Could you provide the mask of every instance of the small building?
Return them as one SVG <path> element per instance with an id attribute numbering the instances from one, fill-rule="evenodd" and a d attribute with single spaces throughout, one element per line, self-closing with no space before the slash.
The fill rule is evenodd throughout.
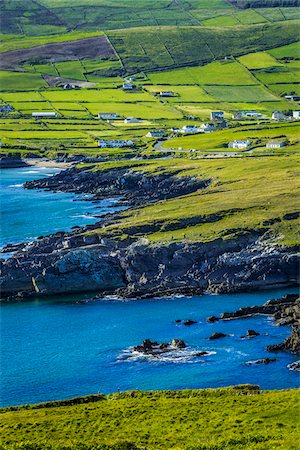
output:
<path id="1" fill-rule="evenodd" d="M 243 149 L 248 147 L 251 143 L 251 141 L 249 140 L 234 140 L 236 141 L 229 142 L 228 147 L 229 148 Z"/>
<path id="2" fill-rule="evenodd" d="M 40 111 L 38 112 L 34 112 L 32 113 L 32 117 L 39 118 L 55 118 L 57 117 L 57 113 L 55 112 L 44 112 Z"/>
<path id="3" fill-rule="evenodd" d="M 239 111 L 239 112 L 234 113 L 232 116 L 233 119 L 238 120 L 242 120 L 243 117 L 242 112 Z"/>
<path id="4" fill-rule="evenodd" d="M 174 132 L 175 133 L 179 133 L 180 132 L 180 128 L 176 127 L 172 127 L 171 129 L 170 127 L 170 131 Z"/>
<path id="5" fill-rule="evenodd" d="M 159 93 L 160 97 L 174 97 L 174 95 L 175 95 L 173 91 L 160 91 Z"/>
<path id="6" fill-rule="evenodd" d="M 146 135 L 146 137 L 153 138 L 161 138 L 165 136 L 165 132 L 161 130 L 151 130 L 153 131 L 149 131 Z"/>
<path id="7" fill-rule="evenodd" d="M 284 98 L 291 101 L 298 101 L 300 100 L 300 96 L 295 94 L 286 94 L 288 95 L 284 95 Z"/>
<path id="8" fill-rule="evenodd" d="M 132 90 L 136 87 L 135 86 L 133 83 L 125 82 L 124 84 L 123 82 L 122 89 L 126 91 L 131 90 Z"/>
<path id="9" fill-rule="evenodd" d="M 224 112 L 218 111 L 220 112 L 211 112 L 210 115 L 211 120 L 224 120 Z"/>
<path id="10" fill-rule="evenodd" d="M 99 119 L 107 120 L 114 119 L 118 119 L 120 116 L 116 113 L 99 113 L 97 117 Z"/>
<path id="11" fill-rule="evenodd" d="M 99 140 L 98 143 L 98 147 L 103 148 L 113 148 L 132 147 L 133 145 L 133 141 L 131 140 L 119 140 L 115 139 L 117 140 Z"/>
<path id="12" fill-rule="evenodd" d="M 208 133 L 216 130 L 216 128 L 215 124 L 207 123 L 205 123 L 200 126 L 199 131 L 204 133 Z"/>
<path id="13" fill-rule="evenodd" d="M 134 117 L 127 117 L 124 121 L 124 123 L 128 124 L 131 123 L 139 123 L 140 121 L 140 120 Z"/>
<path id="14" fill-rule="evenodd" d="M 293 118 L 297 120 L 299 120 L 300 118 L 300 111 L 293 111 Z"/>
<path id="15" fill-rule="evenodd" d="M 260 113 L 254 110 L 249 110 L 248 112 L 248 110 L 243 112 L 243 115 L 248 118 L 261 118 L 263 115 Z"/>
<path id="16" fill-rule="evenodd" d="M 197 126 L 195 125 L 186 125 L 181 128 L 181 133 L 186 134 L 190 134 L 199 133 L 199 130 Z"/>
<path id="17" fill-rule="evenodd" d="M 222 129 L 227 128 L 228 126 L 228 124 L 226 120 L 222 120 L 224 121 L 220 121 L 216 123 L 217 128 Z"/>
<path id="18" fill-rule="evenodd" d="M 0 113 L 8 113 L 14 110 L 13 106 L 12 106 L 8 104 L 6 105 L 4 105 L 0 106 Z"/>
<path id="19" fill-rule="evenodd" d="M 278 111 L 274 111 L 272 115 L 272 119 L 278 121 L 285 120 L 287 118 L 284 113 Z"/>
<path id="20" fill-rule="evenodd" d="M 286 141 L 270 140 L 272 141 L 267 142 L 266 147 L 269 148 L 281 148 L 287 146 Z"/>

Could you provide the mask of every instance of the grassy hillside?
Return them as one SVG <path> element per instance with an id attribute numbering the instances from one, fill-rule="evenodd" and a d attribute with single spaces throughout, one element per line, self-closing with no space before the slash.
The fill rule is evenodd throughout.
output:
<path id="1" fill-rule="evenodd" d="M 262 25 L 238 26 L 233 28 L 175 27 L 170 27 L 122 30 L 118 31 L 111 31 L 107 33 L 110 41 L 121 59 L 128 73 L 132 73 L 141 71 L 188 65 L 194 65 L 201 64 L 230 55 L 239 55 L 276 47 L 294 42 L 298 39 L 298 23 L 293 21 Z"/>
<path id="2" fill-rule="evenodd" d="M 204 26 L 208 25 L 229 26 L 241 24 L 262 23 L 294 19 L 299 17 L 299 11 L 294 7 L 298 0 L 272 0 L 272 4 L 267 0 L 239 0 L 230 2 L 226 0 L 139 0 L 138 2 L 131 0 L 72 0 L 72 9 L 69 2 L 65 0 L 1 0 L 2 15 L 7 19 L 2 24 L 2 34 L 31 36 L 61 34 L 79 30 L 90 31 L 155 26 Z M 280 10 L 274 12 L 269 6 L 280 6 Z M 239 9 L 247 7 L 252 10 Z"/>
<path id="3" fill-rule="evenodd" d="M 126 162 L 127 167 L 152 174 L 167 173 L 175 173 L 179 176 L 192 176 L 205 180 L 212 180 L 208 188 L 175 199 L 165 200 L 153 205 L 122 213 L 121 218 L 117 223 L 100 229 L 99 233 L 109 233 L 122 238 L 128 235 L 138 237 L 144 236 L 153 242 L 192 241 L 204 242 L 236 236 L 247 230 L 260 229 L 271 230 L 271 235 L 279 244 L 294 245 L 298 242 L 297 219 L 287 221 L 284 214 L 299 211 L 299 184 L 297 180 L 297 155 L 287 157 L 283 155 L 228 158 L 190 159 L 182 154 L 179 158 L 152 159 L 141 161 Z M 101 163 L 93 170 L 103 170 L 122 166 L 121 162 Z"/>
<path id="4" fill-rule="evenodd" d="M 45 449 L 52 450 L 131 450 L 138 449 L 159 450 L 220 450 L 227 449 L 260 450 L 282 449 L 296 450 L 299 433 L 298 408 L 299 390 L 273 391 L 259 391 L 253 387 L 242 386 L 220 389 L 149 392 L 132 391 L 127 393 L 113 394 L 99 399 L 93 398 L 82 399 L 83 404 L 55 404 L 28 408 L 24 407 L 13 411 L 1 410 L 1 440 L 3 450 L 40 450 Z M 137 446 L 121 445 L 122 441 L 131 442 Z"/>

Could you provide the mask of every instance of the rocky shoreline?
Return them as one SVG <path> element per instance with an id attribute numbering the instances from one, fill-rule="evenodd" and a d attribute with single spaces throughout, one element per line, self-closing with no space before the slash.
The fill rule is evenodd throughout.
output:
<path id="1" fill-rule="evenodd" d="M 281 343 L 267 346 L 267 350 L 271 352 L 286 351 L 290 352 L 294 354 L 300 355 L 300 299 L 298 294 L 287 294 L 281 298 L 269 300 L 263 305 L 245 307 L 233 312 L 224 312 L 220 317 L 212 316 L 208 317 L 207 321 L 212 323 L 224 320 L 226 321 L 231 320 L 246 319 L 258 315 L 267 315 L 272 317 L 277 326 L 291 326 L 291 335 Z M 248 330 L 247 337 L 253 337 L 259 334 L 253 330 Z M 295 362 L 290 370 L 300 370 L 300 362 L 298 362 L 298 366 Z"/>
<path id="2" fill-rule="evenodd" d="M 235 238 L 204 243 L 177 242 L 166 244 L 152 244 L 142 237 L 146 232 L 153 231 L 162 225 L 157 222 L 146 227 L 134 227 L 125 230 L 128 238 L 120 240 L 98 234 L 96 230 L 112 223 L 118 218 L 120 213 L 114 212 L 103 217 L 101 221 L 85 227 L 76 227 L 70 232 L 61 232 L 45 237 L 40 237 L 32 242 L 7 246 L 3 252 L 15 252 L 12 258 L 0 260 L 1 280 L 1 298 L 7 301 L 22 299 L 31 296 L 94 292 L 102 296 L 109 293 L 128 298 L 141 298 L 178 294 L 187 295 L 209 293 L 224 293 L 248 291 L 277 287 L 281 288 L 296 285 L 299 281 L 297 253 L 295 248 L 284 248 L 272 243 L 265 230 L 243 231 Z M 94 173 L 91 166 L 83 168 L 69 168 L 51 177 L 26 183 L 25 187 L 29 189 L 41 188 L 50 190 L 92 194 L 95 200 L 116 197 L 121 198 L 119 205 L 131 208 L 190 193 L 208 186 L 210 180 L 200 181 L 193 177 L 178 177 L 173 174 L 167 174 L 152 176 L 125 168 Z M 193 218 L 193 223 L 212 222 L 220 218 L 212 216 L 207 218 L 199 217 Z M 180 223 L 180 227 L 191 224 Z"/>

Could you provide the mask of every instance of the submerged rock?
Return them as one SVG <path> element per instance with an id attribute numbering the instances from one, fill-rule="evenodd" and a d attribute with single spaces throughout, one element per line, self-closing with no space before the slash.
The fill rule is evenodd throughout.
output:
<path id="1" fill-rule="evenodd" d="M 250 366 L 252 365 L 267 364 L 269 364 L 276 361 L 276 358 L 263 358 L 265 359 L 260 359 L 252 361 L 249 361 L 244 364 Z"/>

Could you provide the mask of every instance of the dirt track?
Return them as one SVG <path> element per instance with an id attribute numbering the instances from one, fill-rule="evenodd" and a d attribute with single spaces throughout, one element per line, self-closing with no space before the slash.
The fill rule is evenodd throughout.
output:
<path id="1" fill-rule="evenodd" d="M 51 62 L 89 58 L 106 57 L 111 57 L 116 55 L 113 49 L 105 36 L 100 36 L 98 37 L 88 38 L 79 40 L 45 45 L 24 49 L 17 50 L 1 53 L 0 64 L 0 68 L 14 68 L 19 64 L 28 60 L 41 58 L 42 59 Z"/>

